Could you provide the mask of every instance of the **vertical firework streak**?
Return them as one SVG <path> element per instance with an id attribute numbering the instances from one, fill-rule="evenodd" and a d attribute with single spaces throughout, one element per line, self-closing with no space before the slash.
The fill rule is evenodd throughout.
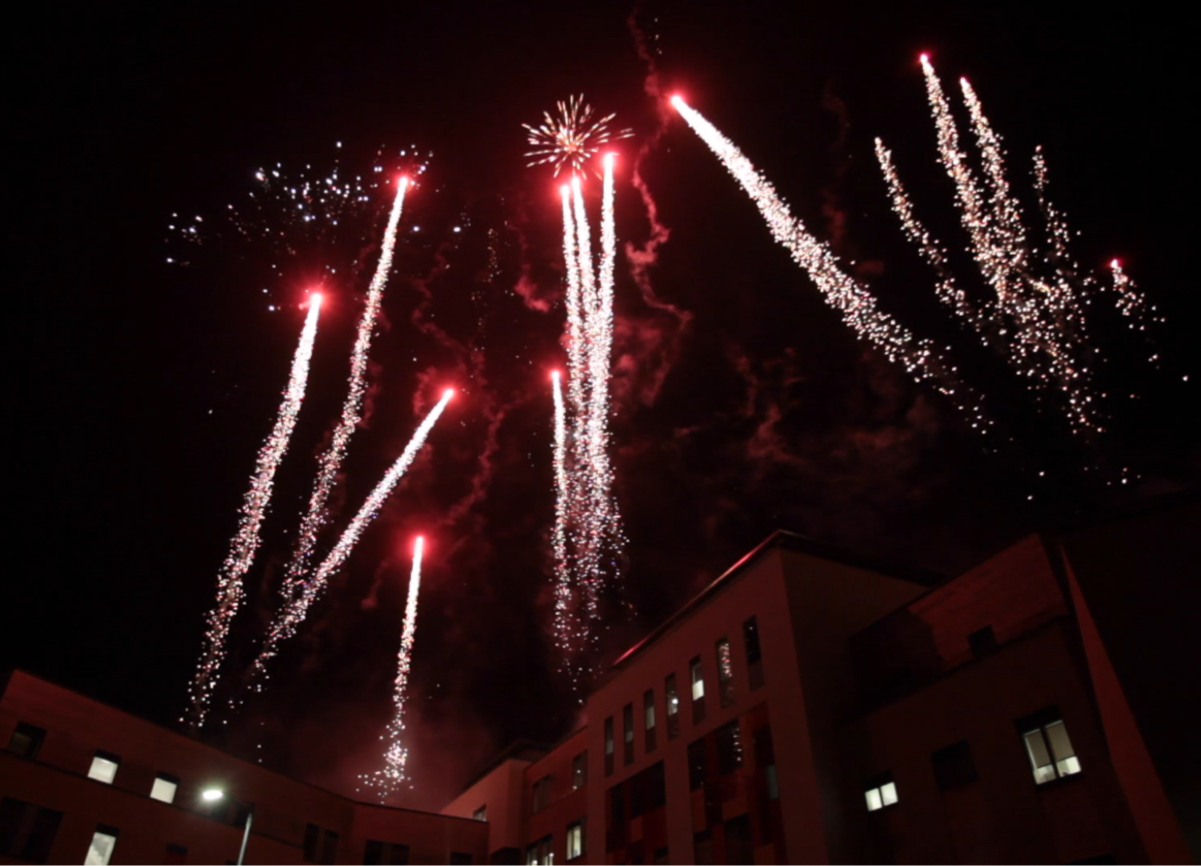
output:
<path id="1" fill-rule="evenodd" d="M 412 569 L 409 582 L 407 600 L 393 693 L 394 714 L 381 738 L 388 743 L 384 756 L 384 769 L 359 777 L 362 781 L 376 788 L 381 802 L 401 787 L 407 780 L 406 769 L 408 750 L 404 742 L 404 714 L 407 697 L 407 688 L 411 666 L 411 653 L 414 645 L 424 539 L 419 536 L 415 543 Z"/>
<path id="2" fill-rule="evenodd" d="M 365 528 L 373 521 L 388 496 L 410 466 L 453 394 L 449 388 L 420 425 L 405 449 L 366 500 L 326 558 L 292 600 L 282 608 L 269 630 L 262 650 L 251 668 L 250 677 L 260 692 L 267 665 L 277 653 L 282 642 L 294 636 L 300 624 L 304 621 L 311 606 L 327 584 L 329 579 L 345 562 Z"/>
<path id="3" fill-rule="evenodd" d="M 393 260 L 397 230 L 409 181 L 406 176 L 398 180 L 397 189 L 382 243 L 379 262 L 369 286 L 365 307 L 357 331 L 352 353 L 347 395 L 329 446 L 322 455 L 310 500 L 299 529 L 296 548 L 290 561 L 280 591 L 282 603 L 285 607 L 302 591 L 310 559 L 315 549 L 318 535 L 327 518 L 327 504 L 350 439 L 361 418 L 363 400 L 366 389 L 366 372 L 370 344 Z"/>
<path id="4" fill-rule="evenodd" d="M 788 250 L 795 262 L 809 274 L 828 303 L 840 312 L 845 323 L 884 353 L 889 360 L 900 363 L 918 380 L 927 380 L 945 394 L 953 396 L 974 429 L 984 429 L 991 423 L 984 414 L 979 398 L 958 380 L 954 367 L 929 340 L 917 338 L 891 316 L 878 309 L 875 298 L 841 269 L 832 251 L 811 235 L 780 198 L 773 187 L 731 141 L 676 95 L 671 101 L 689 125 L 715 154 L 760 210 L 774 239 Z"/>
<path id="5" fill-rule="evenodd" d="M 202 726 L 208 714 L 212 695 L 225 654 L 225 645 L 231 622 L 245 594 L 242 579 L 250 567 L 261 540 L 261 527 L 272 496 L 274 475 L 287 449 L 305 392 L 322 299 L 321 295 L 315 294 L 310 297 L 310 305 L 285 392 L 273 429 L 259 453 L 255 472 L 242 504 L 239 528 L 218 577 L 217 603 L 208 616 L 204 647 L 196 674 L 189 688 L 189 719 L 194 728 Z"/>
<path id="6" fill-rule="evenodd" d="M 552 374 L 554 406 L 554 435 L 553 456 L 556 493 L 555 522 L 552 537 L 555 577 L 555 614 L 554 627 L 557 644 L 562 648 L 572 646 L 574 634 L 570 617 L 571 581 L 570 565 L 568 561 L 567 540 L 568 520 L 570 512 L 570 491 L 566 463 L 566 444 L 567 428 L 566 413 L 559 372 L 555 370 Z"/>

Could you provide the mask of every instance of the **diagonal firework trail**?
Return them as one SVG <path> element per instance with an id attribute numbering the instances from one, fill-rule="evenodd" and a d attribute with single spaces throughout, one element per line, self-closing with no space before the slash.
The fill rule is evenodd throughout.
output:
<path id="1" fill-rule="evenodd" d="M 296 548 L 288 565 L 280 591 L 282 603 L 286 606 L 301 592 L 319 533 L 328 518 L 327 505 L 350 439 L 362 416 L 362 407 L 366 386 L 366 373 L 370 344 L 393 260 L 398 226 L 409 181 L 406 176 L 397 181 L 397 189 L 382 243 L 380 258 L 368 290 L 365 308 L 359 323 L 352 352 L 347 396 L 328 448 L 322 455 L 307 510 L 301 521 Z"/>
<path id="2" fill-rule="evenodd" d="M 287 449 L 304 396 L 322 300 L 320 293 L 310 297 L 310 307 L 292 365 L 289 379 L 273 430 L 260 450 L 251 485 L 243 500 L 239 528 L 218 576 L 217 604 L 208 615 L 204 646 L 194 679 L 189 687 L 189 720 L 193 727 L 202 727 L 209 711 L 212 695 L 225 654 L 225 645 L 231 622 L 244 596 L 242 579 L 250 567 L 261 540 L 260 530 L 272 496 L 274 475 Z"/>
<path id="3" fill-rule="evenodd" d="M 402 787 L 408 779 L 406 771 L 408 749 L 404 742 L 404 714 L 407 698 L 407 688 L 411 666 L 411 659 L 415 635 L 424 541 L 423 537 L 418 536 L 415 543 L 412 569 L 409 582 L 406 606 L 393 693 L 394 715 L 381 738 L 388 743 L 384 756 L 384 769 L 360 776 L 360 780 L 376 789 L 381 802 Z"/>
<path id="4" fill-rule="evenodd" d="M 985 430 L 992 423 L 984 414 L 979 396 L 961 383 L 952 364 L 930 340 L 917 338 L 890 315 L 878 309 L 875 298 L 843 270 L 828 246 L 818 241 L 791 212 L 774 188 L 732 142 L 677 95 L 670 100 L 689 125 L 715 154 L 760 210 L 774 239 L 788 250 L 795 262 L 807 272 L 829 304 L 840 312 L 845 323 L 884 353 L 889 360 L 900 363 L 918 380 L 927 380 L 945 394 L 954 398 L 974 429 Z"/>
<path id="5" fill-rule="evenodd" d="M 260 692 L 267 665 L 278 652 L 281 644 L 295 635 L 299 626 L 305 619 L 312 604 L 324 589 L 330 577 L 344 564 L 365 528 L 373 521 L 388 496 L 410 466 L 453 394 L 453 390 L 448 389 L 420 425 L 405 449 L 366 500 L 326 558 L 299 590 L 294 598 L 279 611 L 270 627 L 262 650 L 250 669 L 250 679 Z"/>

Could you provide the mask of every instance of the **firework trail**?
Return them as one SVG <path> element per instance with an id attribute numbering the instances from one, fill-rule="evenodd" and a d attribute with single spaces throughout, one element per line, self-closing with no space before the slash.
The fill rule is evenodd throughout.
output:
<path id="1" fill-rule="evenodd" d="M 307 510 L 301 521 L 296 548 L 288 565 L 280 591 L 283 604 L 288 605 L 301 591 L 320 530 L 327 520 L 327 504 L 350 439 L 361 418 L 363 400 L 366 388 L 366 373 L 369 349 L 383 294 L 392 265 L 397 231 L 409 182 L 406 176 L 398 180 L 394 201 L 385 232 L 378 264 L 369 286 L 366 303 L 353 346 L 347 396 L 329 446 L 321 456 L 317 475 Z"/>
<path id="2" fill-rule="evenodd" d="M 287 449 L 304 396 L 322 300 L 321 294 L 312 294 L 309 301 L 309 310 L 292 365 L 289 379 L 273 430 L 260 450 L 251 484 L 243 500 L 239 527 L 218 577 L 217 604 L 208 615 L 205 642 L 195 676 L 189 688 L 189 719 L 194 728 L 203 726 L 209 710 L 212 694 L 225 653 L 225 645 L 231 623 L 244 597 L 243 578 L 250 567 L 261 541 L 260 530 L 271 499 L 275 473 Z"/>
<path id="3" fill-rule="evenodd" d="M 929 340 L 917 338 L 891 316 L 878 309 L 874 297 L 841 269 L 835 256 L 826 245 L 818 241 L 790 211 L 773 187 L 731 141 L 678 96 L 672 96 L 671 103 L 715 154 L 760 210 L 774 239 L 788 250 L 795 262 L 810 275 L 829 304 L 840 312 L 845 323 L 884 353 L 889 360 L 900 363 L 918 380 L 928 380 L 943 393 L 954 397 L 974 429 L 986 429 L 991 423 L 984 414 L 979 398 L 959 381 L 954 367 Z"/>
<path id="4" fill-rule="evenodd" d="M 585 399 L 583 388 L 585 381 L 585 346 L 583 324 L 583 300 L 581 292 L 580 272 L 577 257 L 577 245 L 575 225 L 572 211 L 571 188 L 565 183 L 561 188 L 564 230 L 563 243 L 568 285 L 566 298 L 567 320 L 568 382 L 570 400 L 573 406 L 583 406 Z"/>
<path id="5" fill-rule="evenodd" d="M 309 608 L 326 586 L 330 577 L 344 564 L 365 528 L 374 520 L 384 502 L 411 464 L 454 393 L 452 389 L 447 389 L 439 402 L 425 418 L 400 456 L 368 497 L 326 558 L 299 589 L 295 597 L 281 608 L 270 627 L 263 647 L 250 672 L 250 680 L 256 683 L 256 690 L 261 691 L 267 664 L 277 653 L 281 644 L 295 635 L 299 626 L 306 618 Z"/>
<path id="6" fill-rule="evenodd" d="M 408 750 L 404 743 L 404 714 L 415 634 L 424 540 L 419 535 L 415 543 L 412 569 L 409 582 L 407 600 L 393 693 L 394 715 L 381 738 L 388 743 L 384 756 L 384 769 L 360 776 L 361 781 L 376 788 L 381 802 L 407 782 L 406 767 Z"/>
<path id="7" fill-rule="evenodd" d="M 558 371 L 553 371 L 552 378 L 554 405 L 554 437 L 553 456 L 556 493 L 555 524 L 552 535 L 555 578 L 555 620 L 554 624 L 556 640 L 560 647 L 570 646 L 574 640 L 570 620 L 571 574 L 567 554 L 567 533 L 571 502 L 566 463 L 567 445 L 566 441 L 567 431 L 566 410 Z"/>

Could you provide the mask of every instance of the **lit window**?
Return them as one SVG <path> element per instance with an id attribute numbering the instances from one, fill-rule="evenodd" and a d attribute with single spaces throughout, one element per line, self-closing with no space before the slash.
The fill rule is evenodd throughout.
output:
<path id="1" fill-rule="evenodd" d="M 697 724 L 703 721 L 705 717 L 704 690 L 703 674 L 700 657 L 695 657 L 690 664 L 690 670 L 693 724 Z"/>
<path id="2" fill-rule="evenodd" d="M 729 707 L 734 701 L 733 677 L 734 678 L 731 647 L 728 638 L 723 638 L 716 642 L 717 669 L 719 688 L 719 695 L 721 707 Z"/>
<path id="3" fill-rule="evenodd" d="M 89 778 L 108 784 L 113 783 L 121 758 L 114 754 L 98 750 L 95 755 L 88 773 Z"/>
<path id="4" fill-rule="evenodd" d="M 891 778 L 891 773 L 886 773 L 869 781 L 865 794 L 866 803 L 869 811 L 876 811 L 892 805 L 898 802 L 898 796 L 895 782 Z"/>
<path id="5" fill-rule="evenodd" d="M 634 712 L 632 703 L 628 703 L 623 708 L 623 733 L 624 755 L 624 765 L 630 765 L 634 760 L 634 739 L 635 735 L 634 730 Z"/>
<path id="6" fill-rule="evenodd" d="M 679 717 L 680 701 L 677 689 L 677 683 L 675 673 L 665 676 L 665 697 L 667 720 L 667 736 L 669 740 L 674 739 L 679 734 Z"/>
<path id="7" fill-rule="evenodd" d="M 587 751 L 585 750 L 574 757 L 572 767 L 572 784 L 573 790 L 577 790 L 582 787 L 587 781 Z"/>
<path id="8" fill-rule="evenodd" d="M 743 752 L 739 721 L 736 719 L 724 725 L 715 732 L 719 774 L 724 776 L 733 772 L 743 765 Z"/>
<path id="9" fill-rule="evenodd" d="M 567 831 L 566 860 L 573 860 L 584 856 L 585 847 L 584 842 L 584 818 L 569 825 Z"/>
<path id="10" fill-rule="evenodd" d="M 614 724 L 613 719 L 610 715 L 604 722 L 604 752 L 605 774 L 607 776 L 611 775 L 614 770 Z"/>
<path id="11" fill-rule="evenodd" d="M 1036 783 L 1041 784 L 1081 772 L 1081 765 L 1069 738 L 1065 724 L 1055 706 L 1018 722 Z"/>
<path id="12" fill-rule="evenodd" d="M 652 689 L 647 689 L 644 694 L 644 715 L 645 749 L 648 753 L 654 750 L 657 746 L 656 737 L 656 717 L 654 697 L 654 693 Z"/>
<path id="13" fill-rule="evenodd" d="M 547 836 L 528 846 L 526 850 L 526 861 L 527 866 L 551 866 L 553 863 L 553 853 L 551 849 L 552 837 Z"/>
<path id="14" fill-rule="evenodd" d="M 474 811 L 472 815 L 473 820 L 482 821 L 487 822 L 487 808 L 485 804 Z"/>
<path id="15" fill-rule="evenodd" d="M 776 766 L 774 763 L 768 765 L 765 769 L 765 775 L 768 797 L 768 799 L 773 801 L 779 799 L 778 779 Z"/>
<path id="16" fill-rule="evenodd" d="M 26 758 L 35 759 L 44 740 L 46 732 L 43 728 L 24 722 L 18 722 L 10 738 L 8 750 L 13 753 Z"/>
<path id="17" fill-rule="evenodd" d="M 99 825 L 94 834 L 84 862 L 85 866 L 106 866 L 110 862 L 117 838 L 118 829 L 107 825 Z"/>
<path id="18" fill-rule="evenodd" d="M 179 783 L 179 778 L 170 774 L 159 772 L 154 782 L 150 793 L 150 797 L 168 804 L 173 803 Z"/>

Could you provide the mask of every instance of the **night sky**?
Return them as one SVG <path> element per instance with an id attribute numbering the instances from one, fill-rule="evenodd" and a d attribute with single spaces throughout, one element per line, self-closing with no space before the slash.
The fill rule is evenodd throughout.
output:
<path id="1" fill-rule="evenodd" d="M 436 810 L 491 755 L 518 736 L 553 742 L 582 721 L 556 666 L 549 634 L 552 497 L 550 370 L 563 365 L 563 270 L 557 185 L 546 168 L 526 169 L 522 126 L 574 92 L 636 133 L 618 145 L 618 265 L 613 389 L 616 492 L 629 540 L 623 614 L 610 616 L 602 657 L 612 659 L 777 527 L 899 562 L 955 574 L 1025 533 L 1190 487 L 1201 481 L 1201 435 L 1188 416 L 1198 403 L 1192 121 L 1197 97 L 1182 30 L 1148 5 L 1069 16 L 1013 4 L 800 4 L 426 4 L 348 4 L 228 9 L 164 3 L 139 11 L 101 4 L 70 14 L 39 10 L 19 34 L 10 171 L 10 339 L 16 361 L 10 551 L 0 629 L 0 667 L 17 666 L 166 725 L 181 715 L 214 587 L 257 450 L 270 428 L 304 314 L 298 306 L 330 260 L 365 262 L 330 278 L 309 388 L 233 638 L 229 672 L 238 675 L 269 615 L 322 442 L 344 397 L 347 357 L 388 201 L 372 202 L 377 219 L 286 255 L 266 240 L 237 237 L 221 214 L 248 203 L 257 168 L 367 170 L 378 152 L 394 168 L 407 148 L 434 154 L 406 206 L 397 258 L 372 352 L 367 422 L 352 441 L 334 520 L 338 532 L 407 441 L 438 388 L 462 387 L 420 457 L 277 665 L 268 692 L 212 737 L 218 743 L 339 791 L 380 761 L 413 535 L 429 539 L 408 716 L 417 789 L 397 802 Z M 1071 439 L 1050 403 L 1040 403 L 934 298 L 934 277 L 902 236 L 871 149 L 878 134 L 891 146 L 921 215 L 958 257 L 964 243 L 937 156 L 917 55 L 929 51 L 949 93 L 968 75 L 1010 154 L 1011 177 L 1027 202 L 1032 148 L 1045 147 L 1054 200 L 1081 234 L 1074 252 L 1091 269 L 1117 256 L 1168 322 L 1153 337 L 1161 368 L 1142 363 L 1149 349 L 1109 321 L 1097 329 L 1111 431 L 1095 444 Z M 645 87 L 653 71 L 664 95 L 678 91 L 742 148 L 809 226 L 912 331 L 946 345 L 993 406 L 1003 431 L 988 441 L 970 431 L 951 403 L 856 338 L 768 233 L 757 211 L 699 139 Z M 181 257 L 171 214 L 205 217 L 204 242 Z M 1123 465 L 1141 478 L 1116 490 L 1095 479 Z M 656 237 L 642 193 L 653 201 L 663 233 Z"/>

